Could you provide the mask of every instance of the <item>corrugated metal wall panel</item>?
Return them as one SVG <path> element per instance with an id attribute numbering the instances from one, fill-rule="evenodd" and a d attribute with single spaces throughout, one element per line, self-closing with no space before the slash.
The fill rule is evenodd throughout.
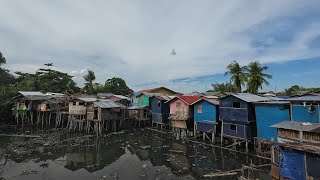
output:
<path id="1" fill-rule="evenodd" d="M 290 116 L 289 109 L 284 109 L 284 105 L 256 105 L 255 109 L 256 115 L 257 133 L 257 137 L 259 138 L 271 140 L 272 137 L 275 140 L 277 140 L 277 129 L 275 128 L 271 128 L 270 126 L 283 121 L 287 121 L 290 120 Z"/>

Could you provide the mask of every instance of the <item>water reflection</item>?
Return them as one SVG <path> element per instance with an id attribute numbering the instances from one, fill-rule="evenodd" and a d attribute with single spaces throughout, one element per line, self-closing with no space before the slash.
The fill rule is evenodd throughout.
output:
<path id="1" fill-rule="evenodd" d="M 66 177 L 74 177 L 80 179 L 85 179 L 89 178 L 98 179 L 201 179 L 202 175 L 213 172 L 218 172 L 241 168 L 242 164 L 266 164 L 270 162 L 253 156 L 240 154 L 217 148 L 173 140 L 169 134 L 158 133 L 148 130 L 142 131 L 133 131 L 125 133 L 101 138 L 60 134 L 60 142 L 56 147 L 52 148 L 39 143 L 36 147 L 27 147 L 33 150 L 21 149 L 28 152 L 20 156 L 17 153 L 8 151 L 8 146 L 14 142 L 28 142 L 29 139 L 23 138 L 7 138 L 1 137 L 0 142 L 0 154 L 2 158 L 0 162 L 1 173 L 0 177 L 16 179 L 43 179 L 43 177 L 54 179 L 69 179 Z M 21 175 L 23 171 L 29 169 L 33 169 L 39 172 L 36 174 Z M 264 173 L 257 173 L 254 177 L 265 179 L 270 178 Z"/>

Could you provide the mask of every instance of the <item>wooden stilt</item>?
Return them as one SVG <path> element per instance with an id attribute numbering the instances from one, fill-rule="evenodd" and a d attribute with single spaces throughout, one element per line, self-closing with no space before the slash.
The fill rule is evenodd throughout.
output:
<path id="1" fill-rule="evenodd" d="M 220 133 L 221 138 L 220 143 L 221 147 L 223 144 L 223 137 L 224 131 L 223 133 L 224 128 L 224 124 L 222 119 L 221 131 L 221 135 Z"/>

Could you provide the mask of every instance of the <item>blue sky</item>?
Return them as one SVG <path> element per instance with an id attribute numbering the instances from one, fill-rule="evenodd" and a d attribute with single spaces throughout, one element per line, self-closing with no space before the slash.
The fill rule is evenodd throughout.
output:
<path id="1" fill-rule="evenodd" d="M 264 0 L 260 1 L 248 0 L 240 1 L 236 0 L 224 1 L 204 0 L 200 1 L 190 0 L 165 0 L 161 1 L 133 0 L 87 1 L 69 0 L 61 1 L 39 0 L 31 0 L 27 2 L 20 0 L 0 1 L 0 50 L 8 60 L 6 67 L 13 72 L 17 71 L 32 72 L 42 67 L 44 63 L 53 62 L 55 69 L 63 71 L 73 75 L 78 85 L 82 86 L 84 81 L 82 77 L 89 68 L 96 72 L 97 82 L 102 83 L 108 78 L 115 76 L 124 78 L 130 87 L 136 90 L 158 86 L 166 86 L 180 92 L 202 91 L 210 87 L 211 82 L 225 82 L 229 78 L 223 76 L 226 66 L 234 60 L 239 61 L 241 65 L 245 65 L 254 59 L 271 67 L 269 71 L 273 76 L 269 87 L 264 87 L 263 91 L 273 90 L 275 86 L 280 90 L 292 85 L 297 84 L 307 87 L 320 87 L 319 78 L 320 36 L 320 1 L 316 0 L 301 1 L 297 0 Z M 178 53 L 174 56 L 170 56 L 170 52 L 173 47 Z"/>

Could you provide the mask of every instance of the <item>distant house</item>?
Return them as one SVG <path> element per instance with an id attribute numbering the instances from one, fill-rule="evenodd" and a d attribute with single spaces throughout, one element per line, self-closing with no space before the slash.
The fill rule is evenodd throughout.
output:
<path id="1" fill-rule="evenodd" d="M 168 124 L 168 119 L 170 112 L 170 108 L 169 104 L 165 103 L 167 101 L 171 99 L 167 96 L 163 95 L 155 95 L 150 98 L 151 111 L 152 117 L 152 123 L 160 124 L 161 126 L 164 125 Z"/>
<path id="2" fill-rule="evenodd" d="M 152 96 L 161 96 L 164 94 L 158 93 L 151 93 L 143 92 L 145 93 L 141 93 L 137 96 L 138 100 L 138 105 L 141 106 L 150 106 L 150 101 L 149 101 Z"/>
<path id="3" fill-rule="evenodd" d="M 220 115 L 220 119 L 222 122 L 221 133 L 223 137 L 228 137 L 236 139 L 242 139 L 247 140 L 256 137 L 257 132 L 256 125 L 256 120 L 254 104 L 252 103 L 257 102 L 268 101 L 269 99 L 255 95 L 247 93 L 239 93 L 237 94 L 232 94 L 221 98 L 220 103 L 219 111 Z"/>
<path id="4" fill-rule="evenodd" d="M 277 141 L 277 131 L 275 128 L 269 127 L 272 125 L 283 121 L 287 121 L 290 120 L 290 103 L 287 101 L 269 101 L 267 102 L 258 102 L 254 103 L 255 105 L 255 109 L 257 132 L 257 138 L 261 139 L 272 140 L 272 139 L 276 141 Z"/>
<path id="5" fill-rule="evenodd" d="M 174 91 L 165 87 L 156 87 L 158 88 L 146 89 L 139 91 L 139 93 L 159 93 L 170 96 L 175 95 L 181 95 L 183 94 Z"/>
<path id="6" fill-rule="evenodd" d="M 219 116 L 219 101 L 215 99 L 207 99 L 203 98 L 193 103 L 194 107 L 194 130 L 195 132 L 199 131 L 205 133 L 212 133 L 212 140 L 213 142 L 214 138 L 216 131 L 216 125 L 218 124 Z"/>
<path id="7" fill-rule="evenodd" d="M 129 95 L 130 101 L 130 106 L 138 106 L 139 104 L 139 100 L 138 96 L 142 93 L 137 92 L 133 92 L 133 93 Z"/>
<path id="8" fill-rule="evenodd" d="M 192 104 L 200 99 L 199 97 L 195 96 L 178 96 L 166 102 L 167 103 L 169 103 L 170 109 L 170 114 L 169 118 L 171 126 L 171 127 L 175 128 L 186 129 L 193 129 L 194 115 L 194 107 Z"/>

